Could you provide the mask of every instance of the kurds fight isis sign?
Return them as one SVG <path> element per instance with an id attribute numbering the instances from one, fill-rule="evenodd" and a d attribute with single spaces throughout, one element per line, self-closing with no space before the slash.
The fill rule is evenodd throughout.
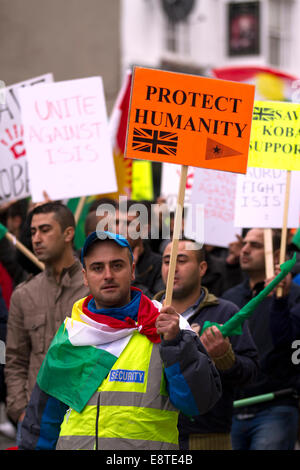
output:
<path id="1" fill-rule="evenodd" d="M 255 87 L 251 85 L 145 68 L 135 67 L 133 75 L 126 150 L 126 157 L 137 159 L 165 162 L 245 174 L 247 170 L 247 165 Z"/>

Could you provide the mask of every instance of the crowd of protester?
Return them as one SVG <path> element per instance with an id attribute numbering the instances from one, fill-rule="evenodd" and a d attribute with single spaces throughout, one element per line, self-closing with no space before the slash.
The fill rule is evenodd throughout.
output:
<path id="1" fill-rule="evenodd" d="M 265 277 L 265 258 L 263 230 L 247 228 L 226 247 L 205 246 L 201 249 L 186 250 L 183 217 L 182 233 L 179 245 L 173 295 L 173 301 L 177 312 L 184 316 L 197 333 L 219 372 L 222 384 L 222 397 L 210 411 L 192 420 L 180 413 L 178 425 L 181 449 L 294 449 L 298 442 L 299 414 L 300 367 L 292 361 L 294 342 L 300 338 L 300 251 L 289 236 L 286 251 L 287 260 L 296 252 L 297 261 L 291 272 L 282 282 L 283 295 L 278 297 L 276 291 L 263 300 L 249 321 L 244 322 L 242 334 L 226 338 L 221 337 L 218 328 L 209 333 L 200 333 L 205 319 L 223 324 L 260 292 L 271 281 Z M 27 199 L 0 207 L 0 222 L 46 266 L 44 272 L 4 237 L 0 241 L 0 338 L 6 345 L 6 362 L 0 365 L 0 400 L 4 404 L 8 421 L 16 432 L 16 446 L 20 441 L 20 429 L 39 368 L 55 333 L 75 302 L 89 293 L 81 280 L 80 248 L 74 246 L 75 225 L 65 204 L 50 201 L 33 207 Z M 156 218 L 158 224 L 154 231 L 150 201 L 127 201 L 125 215 L 116 200 L 98 198 L 91 204 L 85 222 L 85 237 L 97 230 L 102 221 L 102 229 L 113 227 L 115 233 L 125 232 L 133 253 L 135 265 L 135 279 L 131 283 L 151 299 L 164 300 L 172 240 L 174 214 Z M 134 226 L 139 235 L 134 237 L 129 228 L 137 217 L 135 210 L 137 202 L 147 208 L 148 219 Z M 235 407 L 237 400 L 260 396 L 272 392 L 276 396 L 267 401 Z M 281 234 L 280 230 L 273 230 L 274 265 L 277 273 Z M 169 227 L 169 237 L 164 237 L 163 224 Z M 54 227 L 49 217 L 49 213 L 54 213 L 56 223 Z M 108 205 L 102 214 L 98 209 L 101 204 Z"/>

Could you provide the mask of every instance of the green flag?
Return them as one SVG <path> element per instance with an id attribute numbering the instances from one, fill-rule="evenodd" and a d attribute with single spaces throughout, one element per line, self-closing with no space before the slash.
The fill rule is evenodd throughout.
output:
<path id="1" fill-rule="evenodd" d="M 209 327 L 214 325 L 218 327 L 224 337 L 242 334 L 242 326 L 245 320 L 251 316 L 257 307 L 262 301 L 279 283 L 292 269 L 296 262 L 296 254 L 295 252 L 292 259 L 287 261 L 280 266 L 281 272 L 271 281 L 269 285 L 264 288 L 257 296 L 252 299 L 238 312 L 235 315 L 222 325 L 212 322 L 206 321 L 203 326 L 201 334 Z"/>
<path id="2" fill-rule="evenodd" d="M 5 237 L 7 232 L 8 232 L 8 230 L 4 225 L 0 223 L 0 240 Z"/>
<path id="3" fill-rule="evenodd" d="M 292 243 L 297 246 L 298 249 L 300 249 L 300 226 L 294 235 L 292 239 Z"/>

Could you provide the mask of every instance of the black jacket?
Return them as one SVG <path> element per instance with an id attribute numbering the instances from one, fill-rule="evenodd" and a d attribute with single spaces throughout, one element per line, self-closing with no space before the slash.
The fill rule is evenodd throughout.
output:
<path id="1" fill-rule="evenodd" d="M 192 433 L 229 433 L 231 429 L 232 416 L 233 412 L 233 404 L 234 390 L 238 387 L 254 380 L 256 376 L 258 368 L 258 361 L 256 349 L 246 324 L 244 324 L 242 335 L 229 337 L 235 356 L 235 363 L 231 368 L 223 371 L 219 371 L 222 384 L 222 396 L 211 410 L 204 414 L 191 419 L 180 413 L 178 426 L 181 439 Z M 192 317 L 188 320 L 190 324 L 197 323 L 202 328 L 203 324 L 207 320 L 223 324 L 239 310 L 236 305 L 231 302 L 216 298 L 214 295 L 209 293 L 207 289 L 203 287 L 205 293 L 204 297 Z M 154 299 L 160 300 L 164 296 L 164 291 L 157 294 Z"/>
<path id="2" fill-rule="evenodd" d="M 292 363 L 292 341 L 300 335 L 300 287 L 293 282 L 289 296 L 284 298 L 266 297 L 259 305 L 248 321 L 249 327 L 259 355 L 260 370 L 256 382 L 240 390 L 235 399 L 239 399 L 291 388 L 300 389 L 300 366 Z M 233 302 L 241 308 L 264 288 L 264 283 L 257 284 L 252 291 L 249 285 L 249 281 L 245 280 L 244 282 L 226 291 L 222 297 Z M 237 413 L 254 413 L 271 405 L 293 405 L 298 406 L 298 399 L 293 396 L 286 396 L 244 408 L 237 408 Z"/>

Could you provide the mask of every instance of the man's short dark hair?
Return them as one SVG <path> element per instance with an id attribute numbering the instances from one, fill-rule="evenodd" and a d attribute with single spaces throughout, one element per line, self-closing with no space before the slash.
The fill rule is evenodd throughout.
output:
<path id="1" fill-rule="evenodd" d="M 102 197 L 104 198 L 99 198 L 95 200 L 90 204 L 88 212 L 92 212 L 97 211 L 97 209 L 100 205 L 105 204 L 109 204 L 115 208 L 116 209 L 117 209 L 119 205 L 117 200 L 107 197 Z"/>
<path id="2" fill-rule="evenodd" d="M 195 251 L 198 264 L 199 264 L 203 261 L 205 261 L 205 251 L 203 245 L 202 246 L 197 242 L 194 240 L 183 236 L 179 241 L 186 241 L 195 244 L 195 248 L 193 248 L 193 251 Z"/>
<path id="3" fill-rule="evenodd" d="M 59 202 L 50 202 L 40 205 L 39 205 L 32 210 L 31 215 L 32 216 L 39 214 L 44 214 L 53 213 L 55 219 L 59 224 L 63 233 L 67 227 L 72 227 L 75 229 L 76 224 L 75 223 L 75 219 L 73 214 L 71 210 L 65 205 Z"/>

